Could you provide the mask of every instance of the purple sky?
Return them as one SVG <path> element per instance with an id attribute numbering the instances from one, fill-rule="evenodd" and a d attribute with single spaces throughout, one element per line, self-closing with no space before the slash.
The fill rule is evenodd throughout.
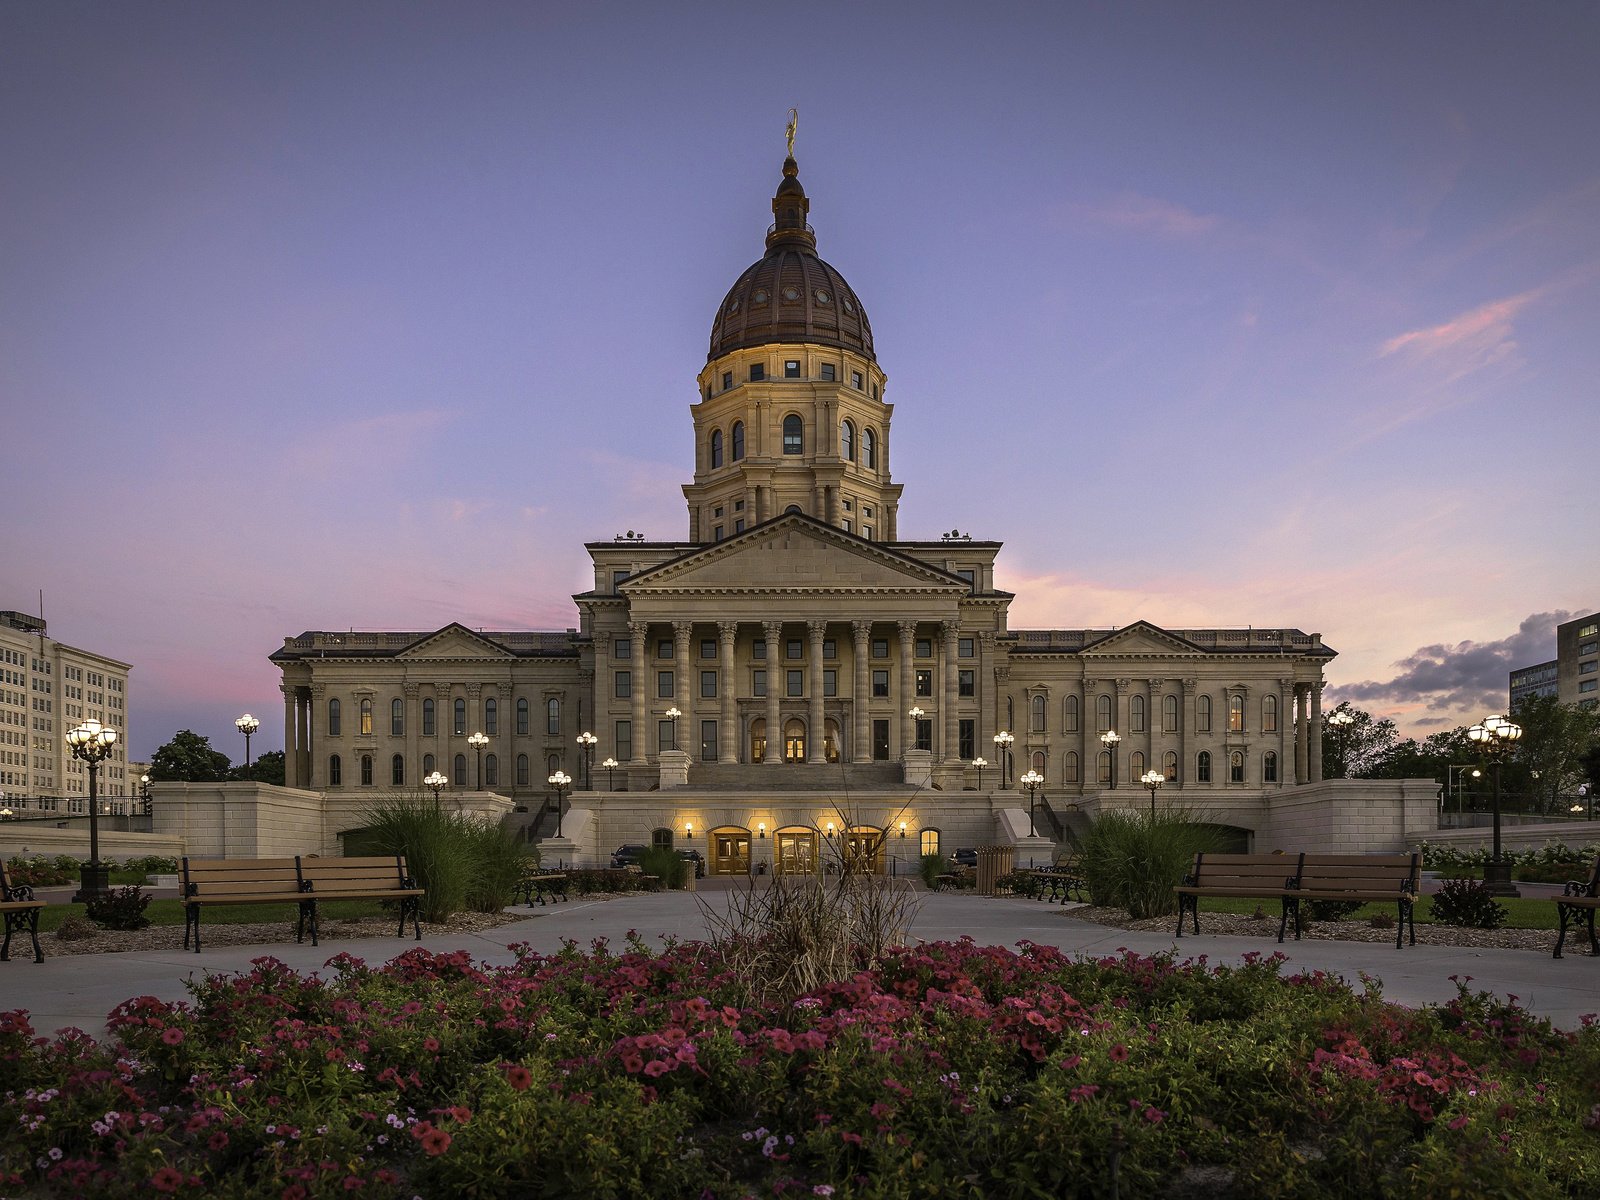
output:
<path id="1" fill-rule="evenodd" d="M 0 7 L 0 388 L 8 515 L 0 531 L 0 607 L 35 611 L 40 588 L 54 637 L 132 662 L 130 752 L 143 757 L 183 726 L 242 758 L 232 719 L 248 708 L 264 720 L 256 751 L 281 747 L 281 700 L 267 654 L 305 628 L 567 628 L 587 572 L 581 543 L 630 529 L 681 538 L 695 385 L 716 304 L 761 249 L 791 104 L 802 113 L 796 150 L 822 252 L 866 303 L 890 386 L 903 537 L 999 537 L 1014 627 L 1293 624 L 1340 649 L 1329 682 L 1415 733 L 1476 719 L 1503 704 L 1506 667 L 1554 655 L 1553 614 L 1600 608 L 1594 473 L 1600 341 L 1600 6 L 1574 5 L 1025 4 L 861 5 L 71 3 L 17 0 Z"/>

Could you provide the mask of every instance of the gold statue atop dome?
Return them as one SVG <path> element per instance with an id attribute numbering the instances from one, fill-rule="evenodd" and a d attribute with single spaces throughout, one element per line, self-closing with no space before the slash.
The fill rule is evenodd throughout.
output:
<path id="1" fill-rule="evenodd" d="M 797 108 L 792 107 L 789 111 L 789 119 L 786 126 L 787 150 L 787 157 L 793 158 L 795 133 L 797 128 L 798 118 Z"/>

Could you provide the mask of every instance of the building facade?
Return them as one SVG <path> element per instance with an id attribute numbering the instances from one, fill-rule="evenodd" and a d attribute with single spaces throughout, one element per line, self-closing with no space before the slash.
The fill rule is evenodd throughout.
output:
<path id="1" fill-rule="evenodd" d="M 1561 703 L 1592 709 L 1600 705 L 1600 611 L 1564 622 L 1556 626 L 1557 658 L 1548 662 L 1512 670 L 1509 681 L 1510 707 L 1514 709 L 1520 701 L 1531 696 L 1553 696 Z"/>
<path id="2" fill-rule="evenodd" d="M 88 776 L 84 762 L 73 757 L 64 738 L 67 731 L 91 718 L 117 730 L 122 736 L 98 771 L 97 792 L 106 797 L 125 797 L 131 792 L 126 757 L 129 664 L 50 639 L 44 619 L 13 611 L 0 611 L 0 784 L 9 807 L 22 812 L 36 802 L 67 800 L 69 809 L 88 795 Z"/>
<path id="3" fill-rule="evenodd" d="M 819 256 L 794 158 L 785 161 L 763 255 L 740 276 L 718 306 L 691 416 L 695 448 L 683 541 L 652 541 L 631 535 L 587 544 L 594 585 L 574 597 L 579 625 L 566 632 L 475 632 L 459 625 L 423 632 L 303 632 L 270 656 L 283 672 L 288 784 L 319 791 L 412 786 L 435 768 L 461 788 L 483 788 L 536 804 L 558 768 L 577 778 L 575 803 L 601 812 L 615 795 L 678 785 L 695 794 L 795 792 L 792 810 L 771 809 L 773 827 L 816 828 L 816 807 L 803 794 L 923 789 L 948 809 L 953 793 L 988 818 L 993 796 L 1032 767 L 1058 799 L 1143 787 L 1139 776 L 1156 770 L 1170 793 L 1236 793 L 1241 800 L 1320 780 L 1323 669 L 1335 652 L 1297 628 L 1165 629 L 1141 620 L 1116 629 L 1011 630 L 1007 616 L 1013 596 L 994 583 L 1000 542 L 951 533 L 924 540 L 900 536 L 901 485 L 891 475 L 892 408 L 864 306 L 839 272 Z M 598 738 L 592 760 L 616 765 L 584 771 L 575 737 L 583 731 Z M 999 734 L 1012 736 L 1009 762 L 997 750 Z"/>

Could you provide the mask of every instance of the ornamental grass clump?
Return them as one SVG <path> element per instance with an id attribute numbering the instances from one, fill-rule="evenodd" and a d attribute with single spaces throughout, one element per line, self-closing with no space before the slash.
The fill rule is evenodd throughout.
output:
<path id="1" fill-rule="evenodd" d="M 1118 810 L 1107 811 L 1095 819 L 1081 841 L 1080 864 L 1094 905 L 1125 908 L 1133 919 L 1169 915 L 1176 910 L 1175 888 L 1192 865 L 1195 853 L 1217 849 L 1218 836 L 1212 828 L 1195 823 L 1183 809 L 1165 808 L 1152 815 Z"/>
<path id="2" fill-rule="evenodd" d="M 427 892 L 420 900 L 420 919 L 436 924 L 461 911 L 496 912 L 511 904 L 525 867 L 532 861 L 528 848 L 498 824 L 487 823 L 474 816 L 449 810 L 432 797 L 400 793 L 388 796 L 365 810 L 361 844 L 372 852 L 405 855 L 410 876 Z"/>
<path id="3" fill-rule="evenodd" d="M 640 855 L 638 864 L 642 875 L 656 877 L 666 888 L 679 889 L 685 887 L 692 864 L 671 848 L 656 846 L 648 849 Z"/>

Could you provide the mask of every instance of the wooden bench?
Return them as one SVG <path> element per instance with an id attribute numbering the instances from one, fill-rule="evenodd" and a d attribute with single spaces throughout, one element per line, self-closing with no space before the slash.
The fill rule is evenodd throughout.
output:
<path id="1" fill-rule="evenodd" d="M 38 914 L 47 902 L 35 899 L 32 886 L 19 883 L 13 884 L 6 875 L 4 862 L 0 860 L 0 912 L 4 918 L 4 942 L 0 946 L 0 961 L 8 961 L 11 941 L 14 933 L 27 928 L 31 938 L 37 964 L 44 961 L 38 934 Z"/>
<path id="2" fill-rule="evenodd" d="M 378 899 L 398 901 L 400 908 L 399 935 L 403 935 L 408 914 L 420 941 L 419 898 L 423 893 L 407 875 L 403 856 L 343 858 L 182 859 L 181 897 L 185 907 L 184 949 L 188 949 L 192 935 L 195 953 L 201 950 L 200 913 L 210 906 L 293 902 L 297 907 L 296 942 L 302 942 L 308 925 L 314 947 L 319 944 L 318 899 Z"/>
<path id="3" fill-rule="evenodd" d="M 1600 905 L 1600 856 L 1596 856 L 1587 882 L 1575 880 L 1568 881 L 1561 896 L 1550 898 L 1558 907 L 1559 933 L 1553 957 L 1560 958 L 1569 925 L 1585 922 L 1591 946 L 1591 955 L 1600 956 L 1600 943 L 1596 937 L 1596 912 Z"/>
<path id="4" fill-rule="evenodd" d="M 1071 898 L 1083 903 L 1083 889 L 1086 885 L 1077 855 L 1072 855 L 1048 869 L 1040 869 L 1033 873 L 1042 885 L 1036 899 L 1065 903 Z"/>
<path id="5" fill-rule="evenodd" d="M 1367 903 L 1392 901 L 1397 904 L 1397 949 L 1402 948 L 1404 935 L 1409 931 L 1410 944 L 1415 945 L 1414 905 L 1420 894 L 1421 854 L 1414 852 L 1401 854 L 1340 855 L 1307 853 L 1302 855 L 1299 879 L 1285 903 L 1294 916 L 1296 940 L 1301 936 L 1300 906 L 1302 901 L 1347 902 Z"/>
<path id="6" fill-rule="evenodd" d="M 1176 936 L 1181 937 L 1186 913 L 1190 917 L 1193 932 L 1198 934 L 1198 901 L 1201 896 L 1270 900 L 1279 900 L 1281 913 L 1278 941 L 1283 942 L 1289 913 L 1287 894 L 1297 883 L 1304 855 L 1207 853 L 1196 853 L 1193 865 L 1181 884 L 1176 887 L 1179 909 Z"/>
<path id="7" fill-rule="evenodd" d="M 520 884 L 520 889 L 525 904 L 531 908 L 536 897 L 541 907 L 548 903 L 547 896 L 567 901 L 570 876 L 565 870 L 552 870 L 548 871 L 535 869 L 525 873 Z"/>

